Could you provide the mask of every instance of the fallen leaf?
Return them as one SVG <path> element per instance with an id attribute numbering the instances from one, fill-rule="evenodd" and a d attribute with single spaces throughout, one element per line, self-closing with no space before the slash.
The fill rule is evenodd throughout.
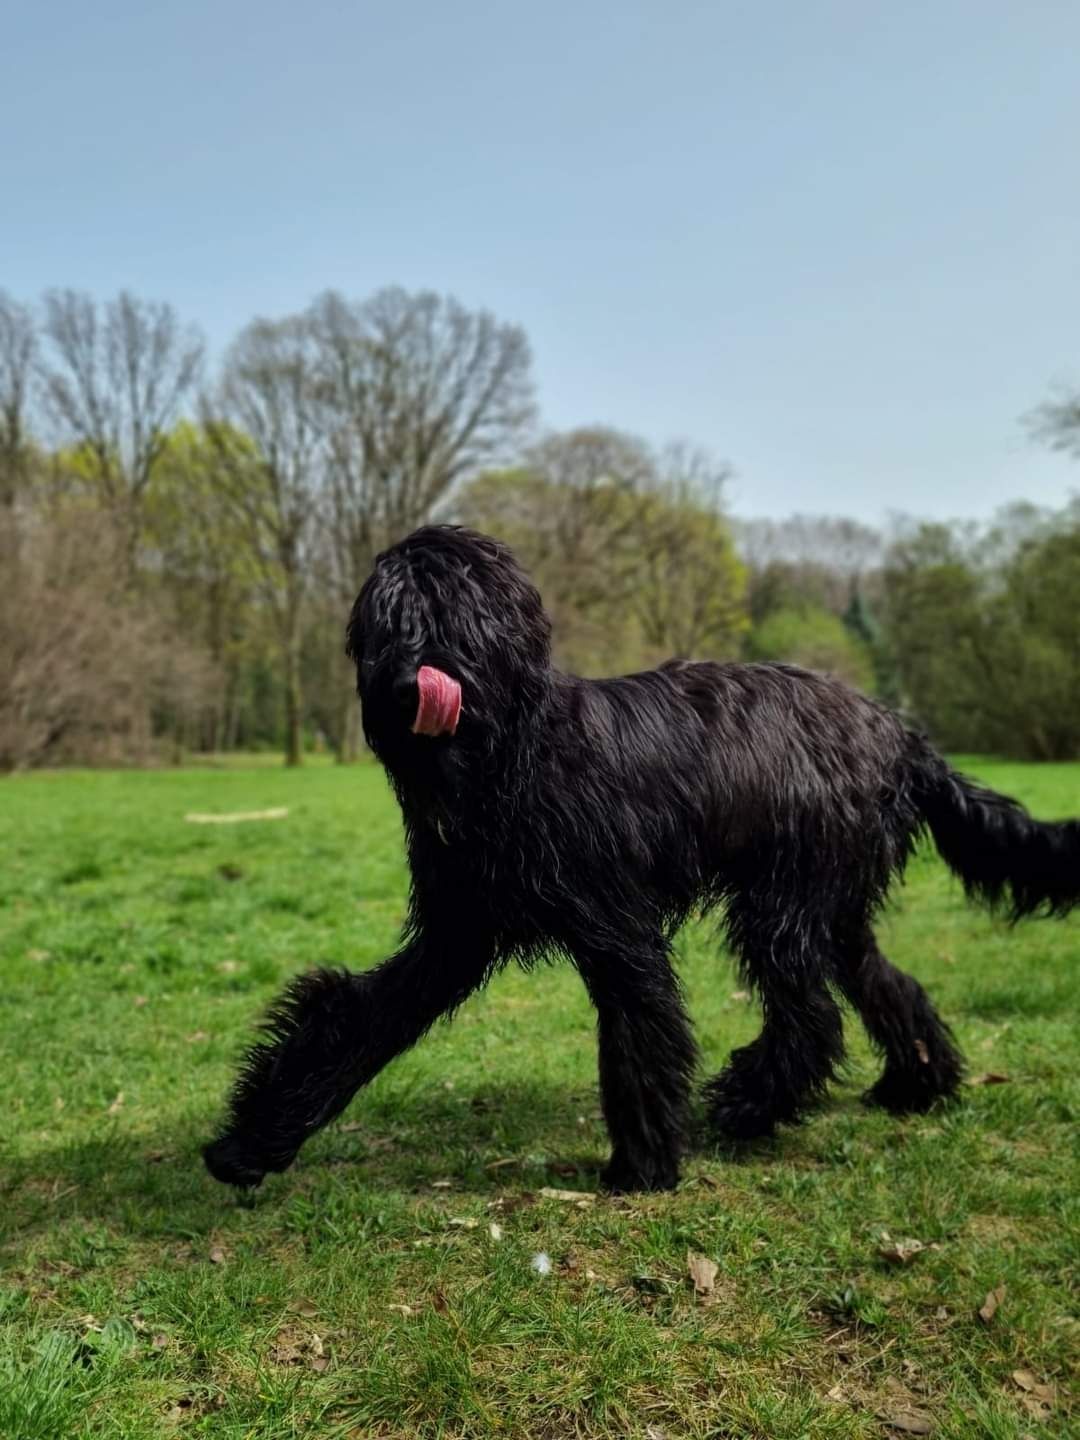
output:
<path id="1" fill-rule="evenodd" d="M 290 1302 L 288 1309 L 294 1313 L 309 1318 L 316 1316 L 319 1312 L 318 1307 L 313 1301 L 304 1298 Z"/>
<path id="2" fill-rule="evenodd" d="M 151 1340 L 151 1345 L 154 1350 L 162 1350 L 168 1347 L 168 1337 L 163 1333 L 155 1333 Z"/>
<path id="3" fill-rule="evenodd" d="M 203 1042 L 209 1038 L 208 1033 L 202 1030 L 196 1030 L 185 1037 L 188 1044 Z"/>
<path id="4" fill-rule="evenodd" d="M 208 1258 L 212 1264 L 221 1264 L 225 1262 L 226 1258 L 226 1253 L 220 1246 L 214 1246 L 209 1252 Z"/>
<path id="5" fill-rule="evenodd" d="M 432 1189 L 448 1189 L 452 1188 L 453 1181 L 446 1179 L 432 1181 Z"/>
<path id="6" fill-rule="evenodd" d="M 884 1231 L 880 1237 L 880 1242 L 878 1252 L 881 1257 L 895 1264 L 905 1265 L 910 1263 L 916 1256 L 928 1247 L 921 1241 L 913 1237 L 894 1240 Z"/>
<path id="7" fill-rule="evenodd" d="M 307 1334 L 284 1327 L 278 1334 L 268 1353 L 272 1363 L 281 1366 L 301 1365 L 321 1373 L 328 1367 L 328 1362 L 321 1337 L 313 1332 Z"/>
<path id="8" fill-rule="evenodd" d="M 468 1217 L 453 1217 L 447 1222 L 451 1226 L 464 1229 L 472 1229 L 477 1228 L 479 1222 L 476 1218 Z"/>
<path id="9" fill-rule="evenodd" d="M 589 1192 L 560 1189 L 552 1187 L 542 1187 L 539 1192 L 542 1197 L 563 1202 L 581 1205 L 587 1205 L 593 1202 L 596 1197 L 594 1192 Z"/>
<path id="10" fill-rule="evenodd" d="M 121 1090 L 107 1108 L 107 1114 L 114 1115 L 118 1113 L 123 1108 L 124 1102 L 124 1094 Z"/>
<path id="11" fill-rule="evenodd" d="M 887 1426 L 903 1433 L 919 1435 L 929 1435 L 933 1433 L 934 1425 L 932 1417 L 925 1412 L 915 1409 L 902 1409 L 904 1410 L 878 1412 L 878 1418 Z"/>
<path id="12" fill-rule="evenodd" d="M 1029 1415 L 1037 1419 L 1045 1419 L 1053 1409 L 1056 1396 L 1054 1386 L 1040 1382 L 1035 1374 L 1028 1370 L 1017 1370 L 1012 1372 L 1012 1379 L 1017 1386 L 1025 1392 L 1021 1399 L 1021 1403 Z"/>
<path id="13" fill-rule="evenodd" d="M 503 1237 L 503 1231 L 501 1226 L 496 1222 L 491 1222 L 488 1227 L 490 1238 L 495 1242 L 501 1241 Z"/>
<path id="14" fill-rule="evenodd" d="M 692 1282 L 695 1293 L 698 1297 L 708 1297 L 713 1291 L 718 1270 L 718 1265 L 703 1255 L 687 1252 L 687 1264 L 689 1277 Z"/>
<path id="15" fill-rule="evenodd" d="M 409 1318 L 416 1313 L 414 1309 L 410 1304 L 404 1303 L 393 1303 L 388 1306 L 389 1310 L 397 1312 L 401 1314 L 403 1318 Z"/>
<path id="16" fill-rule="evenodd" d="M 1010 1083 L 1010 1077 L 1001 1073 L 988 1072 L 970 1077 L 964 1082 L 970 1086 L 984 1086 Z"/>
<path id="17" fill-rule="evenodd" d="M 1050 1416 L 1052 1407 L 1032 1396 L 1026 1395 L 1020 1397 L 1020 1403 L 1023 1409 L 1035 1420 L 1044 1421 Z M 1025 1435 L 1021 1440 L 1035 1440 L 1031 1435 Z"/>
<path id="18" fill-rule="evenodd" d="M 978 1317 L 988 1325 L 995 1315 L 1006 1294 L 1006 1286 L 1002 1284 L 988 1292 L 982 1305 L 978 1311 Z"/>

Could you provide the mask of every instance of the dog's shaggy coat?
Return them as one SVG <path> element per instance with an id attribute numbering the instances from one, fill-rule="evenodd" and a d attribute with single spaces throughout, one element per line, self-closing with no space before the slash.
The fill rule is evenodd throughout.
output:
<path id="1" fill-rule="evenodd" d="M 340 1112 L 359 1088 L 505 964 L 561 952 L 578 968 L 598 1013 L 601 1100 L 614 1149 L 604 1179 L 616 1191 L 674 1186 L 685 1138 L 695 1047 L 671 961 L 671 937 L 691 912 L 721 907 L 729 940 L 764 1009 L 764 1028 L 706 1087 L 708 1121 L 717 1137 L 750 1139 L 796 1119 L 821 1096 L 843 1055 L 839 994 L 856 1008 L 885 1063 L 868 1099 L 893 1111 L 921 1110 L 957 1089 L 963 1065 L 921 985 L 891 965 L 876 946 L 871 921 L 925 827 L 971 896 L 1014 913 L 1065 912 L 1080 901 L 1080 822 L 1038 823 L 1018 804 L 968 782 L 886 709 L 830 678 L 784 665 L 672 662 L 652 672 L 596 682 L 558 672 L 549 661 L 550 625 L 536 590 L 502 543 L 462 529 L 429 526 L 381 555 L 348 621 L 347 650 L 356 663 L 366 737 L 389 775 L 403 814 L 412 881 L 410 917 L 399 953 L 367 974 L 323 970 L 298 978 L 278 1001 L 235 1086 L 226 1130 L 204 1153 L 215 1177 L 243 1186 L 288 1166 L 306 1139 Z M 456 733 L 433 734 L 416 679 L 421 666 L 461 692 Z"/>

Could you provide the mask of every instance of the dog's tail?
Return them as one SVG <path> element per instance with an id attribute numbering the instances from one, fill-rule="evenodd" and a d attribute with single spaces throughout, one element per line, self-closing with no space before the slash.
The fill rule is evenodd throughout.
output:
<path id="1" fill-rule="evenodd" d="M 1044 823 L 1034 819 L 1019 802 L 980 786 L 955 771 L 921 740 L 914 769 L 915 799 L 943 859 L 963 883 L 968 896 L 993 908 L 1007 909 L 1013 920 L 1035 914 L 1064 915 L 1080 904 L 1080 819 Z"/>

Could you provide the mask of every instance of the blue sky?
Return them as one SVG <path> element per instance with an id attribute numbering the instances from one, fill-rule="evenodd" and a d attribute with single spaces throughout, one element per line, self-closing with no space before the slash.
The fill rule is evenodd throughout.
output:
<path id="1" fill-rule="evenodd" d="M 361 296 L 386 283 L 433 287 L 522 323 L 532 339 L 543 417 L 553 427 L 603 421 L 660 440 L 683 437 L 711 446 L 737 466 L 732 498 L 739 514 L 848 513 L 876 521 L 894 509 L 936 516 L 984 515 L 1012 497 L 1059 505 L 1080 485 L 1080 466 L 1032 446 L 1018 420 L 1057 381 L 1080 381 L 1080 5 L 1033 0 L 659 3 L 355 3 L 201 0 L 170 4 L 40 2 L 8 8 L 0 53 L 0 286 L 29 299 L 51 284 L 169 299 L 220 348 L 247 318 L 295 310 L 327 285 Z"/>

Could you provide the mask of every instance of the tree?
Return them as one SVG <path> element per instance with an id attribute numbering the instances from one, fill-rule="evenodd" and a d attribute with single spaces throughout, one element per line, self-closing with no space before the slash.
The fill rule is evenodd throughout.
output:
<path id="1" fill-rule="evenodd" d="M 31 312 L 0 289 L 0 524 L 12 522 L 16 500 L 25 483 L 30 451 L 27 417 L 37 346 L 37 338 Z"/>
<path id="2" fill-rule="evenodd" d="M 640 498 L 638 518 L 640 569 L 629 590 L 630 600 L 653 660 L 669 656 L 722 658 L 734 654 L 746 625 L 746 570 L 736 553 L 730 525 L 723 511 L 723 493 L 731 468 L 702 450 L 679 444 L 667 447 L 658 458 L 655 479 Z"/>
<path id="3" fill-rule="evenodd" d="M 783 520 L 755 519 L 736 522 L 738 550 L 750 569 L 749 594 L 751 616 L 757 624 L 774 611 L 809 606 L 842 615 L 855 585 L 869 600 L 878 598 L 883 539 L 879 531 L 845 518 L 795 514 Z"/>
<path id="4" fill-rule="evenodd" d="M 71 290 L 53 290 L 45 296 L 43 334 L 48 346 L 41 370 L 45 406 L 65 444 L 78 449 L 88 478 L 110 513 L 121 539 L 128 582 L 134 581 L 145 498 L 165 446 L 169 430 L 197 382 L 204 348 L 197 331 L 182 327 L 170 304 L 141 301 L 125 291 L 101 308 L 89 297 Z"/>
<path id="5" fill-rule="evenodd" d="M 875 614 L 857 580 L 853 582 L 849 603 L 842 617 L 845 628 L 857 645 L 862 646 L 870 660 L 873 673 L 873 686 L 875 695 L 894 710 L 900 706 L 899 684 L 894 661 L 887 638 Z"/>
<path id="6" fill-rule="evenodd" d="M 246 671 L 261 652 L 265 626 L 255 600 L 259 577 L 247 542 L 248 530 L 227 485 L 222 485 L 221 445 L 231 454 L 240 455 L 248 442 L 239 433 L 217 444 L 201 424 L 181 420 L 168 435 L 146 506 L 146 539 L 153 550 L 154 568 L 179 627 L 203 648 L 222 680 L 222 687 L 205 742 L 212 749 L 233 747 L 240 736 Z"/>
<path id="7" fill-rule="evenodd" d="M 1056 393 L 1026 416 L 1025 422 L 1029 431 L 1035 439 L 1054 449 L 1080 458 L 1080 391 L 1060 386 Z"/>
<path id="8" fill-rule="evenodd" d="M 1080 643 L 1075 618 L 1080 609 L 1080 513 L 1070 507 L 1004 550 L 997 534 L 962 536 L 943 526 L 927 526 L 891 550 L 885 572 L 888 628 L 906 698 L 918 719 L 944 747 L 990 751 L 1027 759 L 1071 759 L 1080 754 Z"/>
<path id="9" fill-rule="evenodd" d="M 527 453 L 522 468 L 480 476 L 458 499 L 457 515 L 468 524 L 497 534 L 516 550 L 541 590 L 553 622 L 555 650 L 560 662 L 586 673 L 610 673 L 672 654 L 730 654 L 744 622 L 744 570 L 735 555 L 721 500 L 728 468 L 701 451 L 675 445 L 657 454 L 639 438 L 598 426 L 551 435 Z"/>
<path id="10" fill-rule="evenodd" d="M 860 689 L 869 690 L 872 680 L 872 670 L 868 656 L 862 646 L 852 638 L 839 618 L 824 610 L 808 606 L 799 609 L 776 610 L 753 629 L 747 643 L 748 659 L 786 662 L 833 675 Z"/>
<path id="11" fill-rule="evenodd" d="M 242 534 L 273 622 L 282 665 L 286 722 L 286 765 L 298 766 L 302 758 L 303 703 L 300 654 L 304 605 L 309 585 L 309 553 L 316 516 L 318 491 L 325 461 L 326 441 L 318 387 L 318 354 L 310 322 L 301 315 L 278 321 L 256 320 L 243 329 L 226 354 L 218 396 L 204 403 L 204 427 L 217 455 L 220 484 Z"/>
<path id="12" fill-rule="evenodd" d="M 487 311 L 469 311 L 452 298 L 391 288 L 357 303 L 329 291 L 313 303 L 307 318 L 317 355 L 321 420 L 327 441 L 325 479 L 321 494 L 328 587 L 345 614 L 381 549 L 430 518 L 457 483 L 513 452 L 534 414 L 529 345 L 521 328 L 499 322 Z M 357 710 L 342 661 L 344 706 L 339 754 L 350 756 L 358 744 Z"/>
<path id="13" fill-rule="evenodd" d="M 0 605 L 0 772 L 40 764 L 146 758 L 165 718 L 174 736 L 194 728 L 216 685 L 216 677 L 206 659 L 151 608 L 139 603 L 117 580 L 117 537 L 103 516 L 82 506 L 47 506 L 27 525 L 17 564 L 2 572 L 4 604 Z"/>
<path id="14" fill-rule="evenodd" d="M 970 558 L 969 547 L 949 526 L 921 525 L 914 532 L 895 541 L 885 557 L 883 622 L 896 662 L 903 702 L 919 726 L 927 729 L 939 744 L 956 749 L 986 749 L 987 727 L 981 696 L 985 688 L 986 651 L 982 641 L 982 581 Z"/>

